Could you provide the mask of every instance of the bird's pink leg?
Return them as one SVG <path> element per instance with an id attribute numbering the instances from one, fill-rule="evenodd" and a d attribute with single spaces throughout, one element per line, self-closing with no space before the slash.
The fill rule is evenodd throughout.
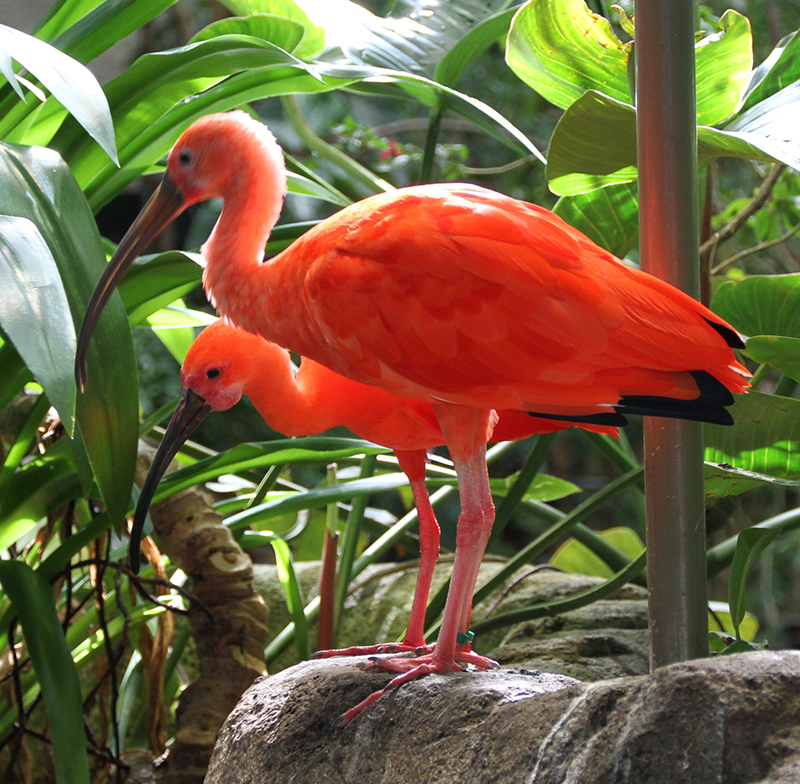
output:
<path id="1" fill-rule="evenodd" d="M 385 693 L 409 681 L 431 673 L 448 673 L 461 668 L 457 662 L 473 663 L 482 668 L 498 667 L 495 662 L 472 652 L 459 635 L 466 635 L 471 611 L 472 596 L 485 549 L 494 519 L 494 508 L 490 493 L 485 456 L 489 412 L 446 404 L 435 406 L 457 472 L 462 510 L 459 518 L 455 561 L 440 633 L 432 653 L 412 658 L 375 660 L 374 667 L 400 673 L 382 690 L 374 693 L 344 714 L 339 721 L 340 726 L 346 724 Z"/>
<path id="2" fill-rule="evenodd" d="M 413 496 L 418 515 L 420 532 L 420 561 L 416 586 L 407 628 L 402 643 L 385 643 L 368 646 L 353 646 L 346 648 L 320 651 L 315 654 L 315 658 L 326 658 L 334 656 L 351 656 L 414 651 L 428 652 L 433 646 L 426 646 L 424 635 L 425 616 L 433 575 L 439 552 L 440 531 L 425 483 L 425 471 L 427 456 L 425 450 L 402 451 L 394 450 L 401 468 L 409 478 Z"/>

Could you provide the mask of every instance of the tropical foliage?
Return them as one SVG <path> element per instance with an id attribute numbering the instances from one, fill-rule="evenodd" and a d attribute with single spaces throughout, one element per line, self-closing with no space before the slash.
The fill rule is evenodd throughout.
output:
<path id="1" fill-rule="evenodd" d="M 138 579 L 125 568 L 125 517 L 133 510 L 138 437 L 156 437 L 174 401 L 154 407 L 153 372 L 138 375 L 135 348 L 154 334 L 178 362 L 209 312 L 198 292 L 201 270 L 192 252 L 165 252 L 144 258 L 132 270 L 100 322 L 91 347 L 89 391 L 77 395 L 73 374 L 76 330 L 112 243 L 99 232 L 97 215 L 142 175 L 160 172 L 166 152 L 188 124 L 205 113 L 244 107 L 267 118 L 288 151 L 308 150 L 303 162 L 290 156 L 290 220 L 276 230 L 266 253 L 276 252 L 327 213 L 372 192 L 415 181 L 477 178 L 516 196 L 544 202 L 604 246 L 636 263 L 637 205 L 633 49 L 634 23 L 621 8 L 603 17 L 578 0 L 532 0 L 519 8 L 470 0 L 383 19 L 345 0 L 313 6 L 291 0 L 228 0 L 232 17 L 210 23 L 177 48 L 144 54 L 101 89 L 84 65 L 171 7 L 173 0 L 58 0 L 29 36 L 0 24 L 0 282 L 0 392 L 2 463 L 0 470 L 0 642 L 11 687 L 0 698 L 0 741 L 17 767 L 24 767 L 23 736 L 40 751 L 42 731 L 52 739 L 52 763 L 58 782 L 85 782 L 118 762 L 127 748 L 161 743 L 145 732 L 155 709 L 141 697 L 143 677 L 152 677 L 153 636 L 164 632 L 163 617 L 188 605 L 176 588 L 154 601 L 153 570 Z M 696 46 L 699 156 L 706 199 L 702 256 L 710 278 L 714 309 L 750 338 L 746 353 L 755 372 L 753 393 L 736 401 L 734 428 L 706 427 L 706 485 L 715 545 L 709 552 L 710 575 L 731 564 L 729 634 L 744 637 L 745 576 L 773 537 L 800 525 L 800 403 L 794 395 L 800 380 L 800 247 L 793 236 L 800 225 L 800 143 L 795 112 L 800 92 L 800 38 L 791 32 L 754 68 L 751 21 L 736 10 L 716 17 L 706 8 Z M 319 599 L 304 606 L 292 561 L 319 559 L 325 530 L 340 537 L 337 589 L 331 598 L 333 614 L 340 613 L 350 580 L 397 545 L 414 554 L 414 517 L 404 476 L 384 449 L 338 434 L 288 441 L 262 429 L 263 439 L 233 446 L 207 431 L 216 448 L 191 443 L 179 456 L 184 467 L 165 480 L 156 501 L 203 482 L 225 493 L 217 508 L 241 547 L 273 546 L 294 622 L 269 643 L 267 661 L 293 642 L 309 652 L 307 622 L 319 612 Z M 509 542 L 528 537 L 501 574 L 478 590 L 484 596 L 522 564 L 549 556 L 570 534 L 597 557 L 606 582 L 579 601 L 590 601 L 642 573 L 641 546 L 631 533 L 603 539 L 584 522 L 604 508 L 599 527 L 617 524 L 641 533 L 641 472 L 635 440 L 577 434 L 534 438 L 529 456 L 518 444 L 500 444 L 490 451 L 498 513 L 495 552 L 509 554 Z M 163 651 L 158 701 L 170 716 L 187 679 L 180 670 L 187 627 Z M 446 539 L 453 526 L 453 471 L 438 458 L 429 472 Z M 545 462 L 587 480 L 577 502 L 563 501 L 580 488 L 540 473 Z M 157 582 L 168 575 L 179 589 L 183 575 L 151 549 Z M 569 543 L 554 558 L 579 570 L 588 560 Z M 195 248 L 214 207 L 196 212 Z M 430 605 L 431 626 L 442 606 L 441 595 Z M 44 700 L 48 722 L 34 709 Z M 607 500 L 625 498 L 609 513 Z"/>

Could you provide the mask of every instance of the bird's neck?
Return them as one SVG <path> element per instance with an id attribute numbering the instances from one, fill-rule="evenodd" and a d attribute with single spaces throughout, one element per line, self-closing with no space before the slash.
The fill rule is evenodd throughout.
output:
<path id="1" fill-rule="evenodd" d="M 242 172 L 234 187 L 224 194 L 222 212 L 202 251 L 206 266 L 203 277 L 204 287 L 212 302 L 223 315 L 233 316 L 249 305 L 255 296 L 255 287 L 246 284 L 263 271 L 264 249 L 270 234 L 279 217 L 286 191 L 286 172 L 278 149 L 274 160 L 265 160 L 261 165 Z"/>
<path id="2" fill-rule="evenodd" d="M 335 413 L 325 403 L 317 385 L 308 383 L 302 367 L 295 377 L 289 353 L 282 349 L 263 361 L 269 363 L 270 384 L 257 383 L 260 375 L 257 370 L 254 375 L 255 383 L 246 385 L 244 390 L 259 413 L 274 430 L 287 436 L 294 437 L 320 433 L 338 424 Z M 255 364 L 264 366 L 259 357 Z"/>

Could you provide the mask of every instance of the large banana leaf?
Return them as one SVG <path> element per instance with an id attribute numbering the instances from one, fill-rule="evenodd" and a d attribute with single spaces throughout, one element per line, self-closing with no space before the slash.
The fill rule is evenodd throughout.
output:
<path id="1" fill-rule="evenodd" d="M 45 148 L 23 148 L 0 143 L 0 213 L 26 218 L 36 226 L 54 259 L 72 315 L 73 329 L 77 330 L 87 302 L 104 266 L 105 256 L 95 222 L 71 173 L 57 153 Z M 80 455 L 85 445 L 100 491 L 113 520 L 118 524 L 129 505 L 136 454 L 138 403 L 135 361 L 126 317 L 120 301 L 115 297 L 100 322 L 89 353 L 90 384 L 87 393 L 78 397 L 76 413 L 80 436 L 73 441 L 78 466 L 84 465 Z M 74 381 L 70 365 L 74 360 L 74 351 L 60 358 L 51 372 L 63 389 L 74 395 Z M 34 342 L 39 339 L 32 328 L 23 340 Z M 88 490 L 89 476 L 83 475 L 84 487 Z M 108 362 L 103 358 L 114 355 L 114 362 Z M 27 348 L 19 354 L 26 356 Z"/>

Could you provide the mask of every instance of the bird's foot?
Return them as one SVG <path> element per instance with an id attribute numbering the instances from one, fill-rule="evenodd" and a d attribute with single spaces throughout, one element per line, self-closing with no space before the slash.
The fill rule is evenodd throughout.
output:
<path id="1" fill-rule="evenodd" d="M 313 658 L 320 659 L 335 657 L 362 656 L 371 656 L 383 654 L 391 654 L 410 653 L 421 655 L 432 652 L 434 645 L 425 645 L 424 641 L 418 644 L 411 643 L 405 641 L 394 643 L 386 643 L 367 646 L 355 646 L 339 649 L 320 650 L 313 654 Z"/>
<path id="2" fill-rule="evenodd" d="M 454 660 L 446 661 L 435 658 L 432 652 L 408 658 L 377 658 L 370 661 L 365 667 L 378 670 L 399 673 L 384 688 L 371 694 L 364 700 L 344 713 L 337 721 L 337 726 L 344 727 L 354 718 L 388 692 L 407 682 L 433 673 L 445 674 L 465 668 L 461 666 L 469 664 L 482 669 L 499 669 L 499 664 L 493 660 L 479 655 L 467 647 L 456 651 Z"/>

